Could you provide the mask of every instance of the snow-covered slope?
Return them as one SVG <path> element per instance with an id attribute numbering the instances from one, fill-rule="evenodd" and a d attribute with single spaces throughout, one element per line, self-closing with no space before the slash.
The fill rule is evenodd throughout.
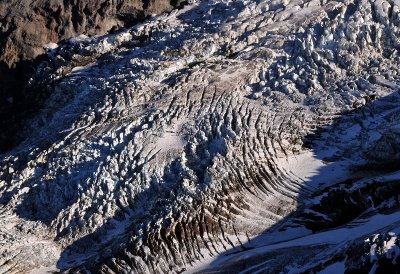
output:
<path id="1" fill-rule="evenodd" d="M 0 273 L 13 273 L 59 269 L 76 273 L 177 273 L 185 271 L 207 273 L 295 273 L 311 271 L 325 273 L 384 271 L 396 271 L 399 253 L 400 141 L 399 46 L 400 4 L 396 1 L 238 1 L 195 1 L 185 7 L 114 35 L 85 39 L 74 39 L 51 51 L 52 60 L 42 65 L 30 82 L 33 87 L 45 87 L 42 92 L 48 96 L 45 106 L 37 116 L 26 122 L 26 129 L 19 135 L 26 140 L 11 152 L 1 155 L 0 178 Z"/>

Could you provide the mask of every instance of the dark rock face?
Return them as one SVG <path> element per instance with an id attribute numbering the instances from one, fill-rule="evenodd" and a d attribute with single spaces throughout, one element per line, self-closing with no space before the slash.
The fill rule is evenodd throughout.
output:
<path id="1" fill-rule="evenodd" d="M 28 116 L 37 109 L 37 105 L 41 99 L 40 91 L 26 89 L 25 86 L 38 62 L 43 60 L 45 52 L 45 45 L 58 42 L 82 34 L 90 36 L 106 33 L 124 27 L 133 25 L 149 16 L 171 10 L 182 4 L 181 0 L 174 1 L 164 0 L 132 0 L 114 1 L 104 0 L 100 1 L 94 0 L 38 0 L 34 1 L 18 0 L 5 0 L 0 3 L 0 118 L 0 151 L 7 150 L 14 145 L 13 137 L 18 129 L 18 124 L 21 119 Z"/>
<path id="2" fill-rule="evenodd" d="M 170 10 L 179 3 L 179 1 L 157 0 L 150 1 L 146 0 L 108 1 L 96 1 L 90 0 L 82 1 L 78 0 L 62 1 L 58 0 L 34 1 L 13 0 L 0 4 L 1 31 L 0 62 L 10 68 L 16 65 L 19 61 L 32 59 L 44 53 L 43 46 L 50 42 L 56 43 L 61 40 L 76 36 L 80 34 L 94 35 L 105 33 L 113 29 L 131 25 L 142 20 L 146 17 L 153 14 L 158 14 Z"/>

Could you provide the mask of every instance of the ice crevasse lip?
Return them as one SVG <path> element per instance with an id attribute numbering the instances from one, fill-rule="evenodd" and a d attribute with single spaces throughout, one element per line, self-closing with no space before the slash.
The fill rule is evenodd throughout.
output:
<path id="1" fill-rule="evenodd" d="M 344 2 L 328 1 L 202 1 L 151 19 L 143 23 L 115 34 L 67 42 L 52 50 L 51 61 L 42 64 L 31 81 L 32 85 L 45 82 L 50 94 L 41 112 L 27 123 L 25 141 L 13 151 L 1 155 L 0 184 L 0 232 L 5 240 L 0 249 L 0 272 L 24 272 L 51 267 L 71 272 L 130 273 L 202 272 L 285 273 L 315 272 L 337 268 L 349 271 L 391 270 L 396 268 L 398 237 L 399 179 L 398 174 L 399 106 L 398 79 L 400 57 L 396 51 L 399 21 L 397 3 L 372 1 Z M 385 256 L 394 250 L 394 256 Z"/>

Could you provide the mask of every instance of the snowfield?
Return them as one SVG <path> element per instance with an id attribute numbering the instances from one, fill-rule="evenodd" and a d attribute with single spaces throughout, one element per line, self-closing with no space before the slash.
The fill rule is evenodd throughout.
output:
<path id="1" fill-rule="evenodd" d="M 20 135 L 24 140 L 18 147 L 0 156 L 0 273 L 41 273 L 57 269 L 72 273 L 340 273 L 394 273 L 399 269 L 400 177 L 400 60 L 399 48 L 400 4 L 396 1 L 313 1 L 220 0 L 191 2 L 182 9 L 151 18 L 143 23 L 115 34 L 93 37 L 81 36 L 59 45 L 47 45 L 52 59 L 40 66 L 29 84 L 48 95 L 42 111 L 29 120 Z"/>

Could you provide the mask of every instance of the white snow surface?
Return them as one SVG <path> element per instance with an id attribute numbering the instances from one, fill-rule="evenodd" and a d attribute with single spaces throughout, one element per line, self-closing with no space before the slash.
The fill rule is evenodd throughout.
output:
<path id="1" fill-rule="evenodd" d="M 80 36 L 51 50 L 52 61 L 42 65 L 31 81 L 48 81 L 49 95 L 39 113 L 30 119 L 21 135 L 26 137 L 15 149 L 0 156 L 0 273 L 38 272 L 57 268 L 62 270 L 137 273 L 225 272 L 264 273 L 314 271 L 339 271 L 351 265 L 366 269 L 378 268 L 384 257 L 394 262 L 399 253 L 397 234 L 390 236 L 383 245 L 384 255 L 379 254 L 380 238 L 366 242 L 373 235 L 385 235 L 400 223 L 398 195 L 400 172 L 396 166 L 399 160 L 400 96 L 399 92 L 400 74 L 398 3 L 382 1 L 318 1 L 214 0 L 189 3 L 182 9 L 158 16 L 115 34 L 91 38 Z M 366 243 L 368 259 L 351 264 L 340 256 L 349 246 Z"/>

